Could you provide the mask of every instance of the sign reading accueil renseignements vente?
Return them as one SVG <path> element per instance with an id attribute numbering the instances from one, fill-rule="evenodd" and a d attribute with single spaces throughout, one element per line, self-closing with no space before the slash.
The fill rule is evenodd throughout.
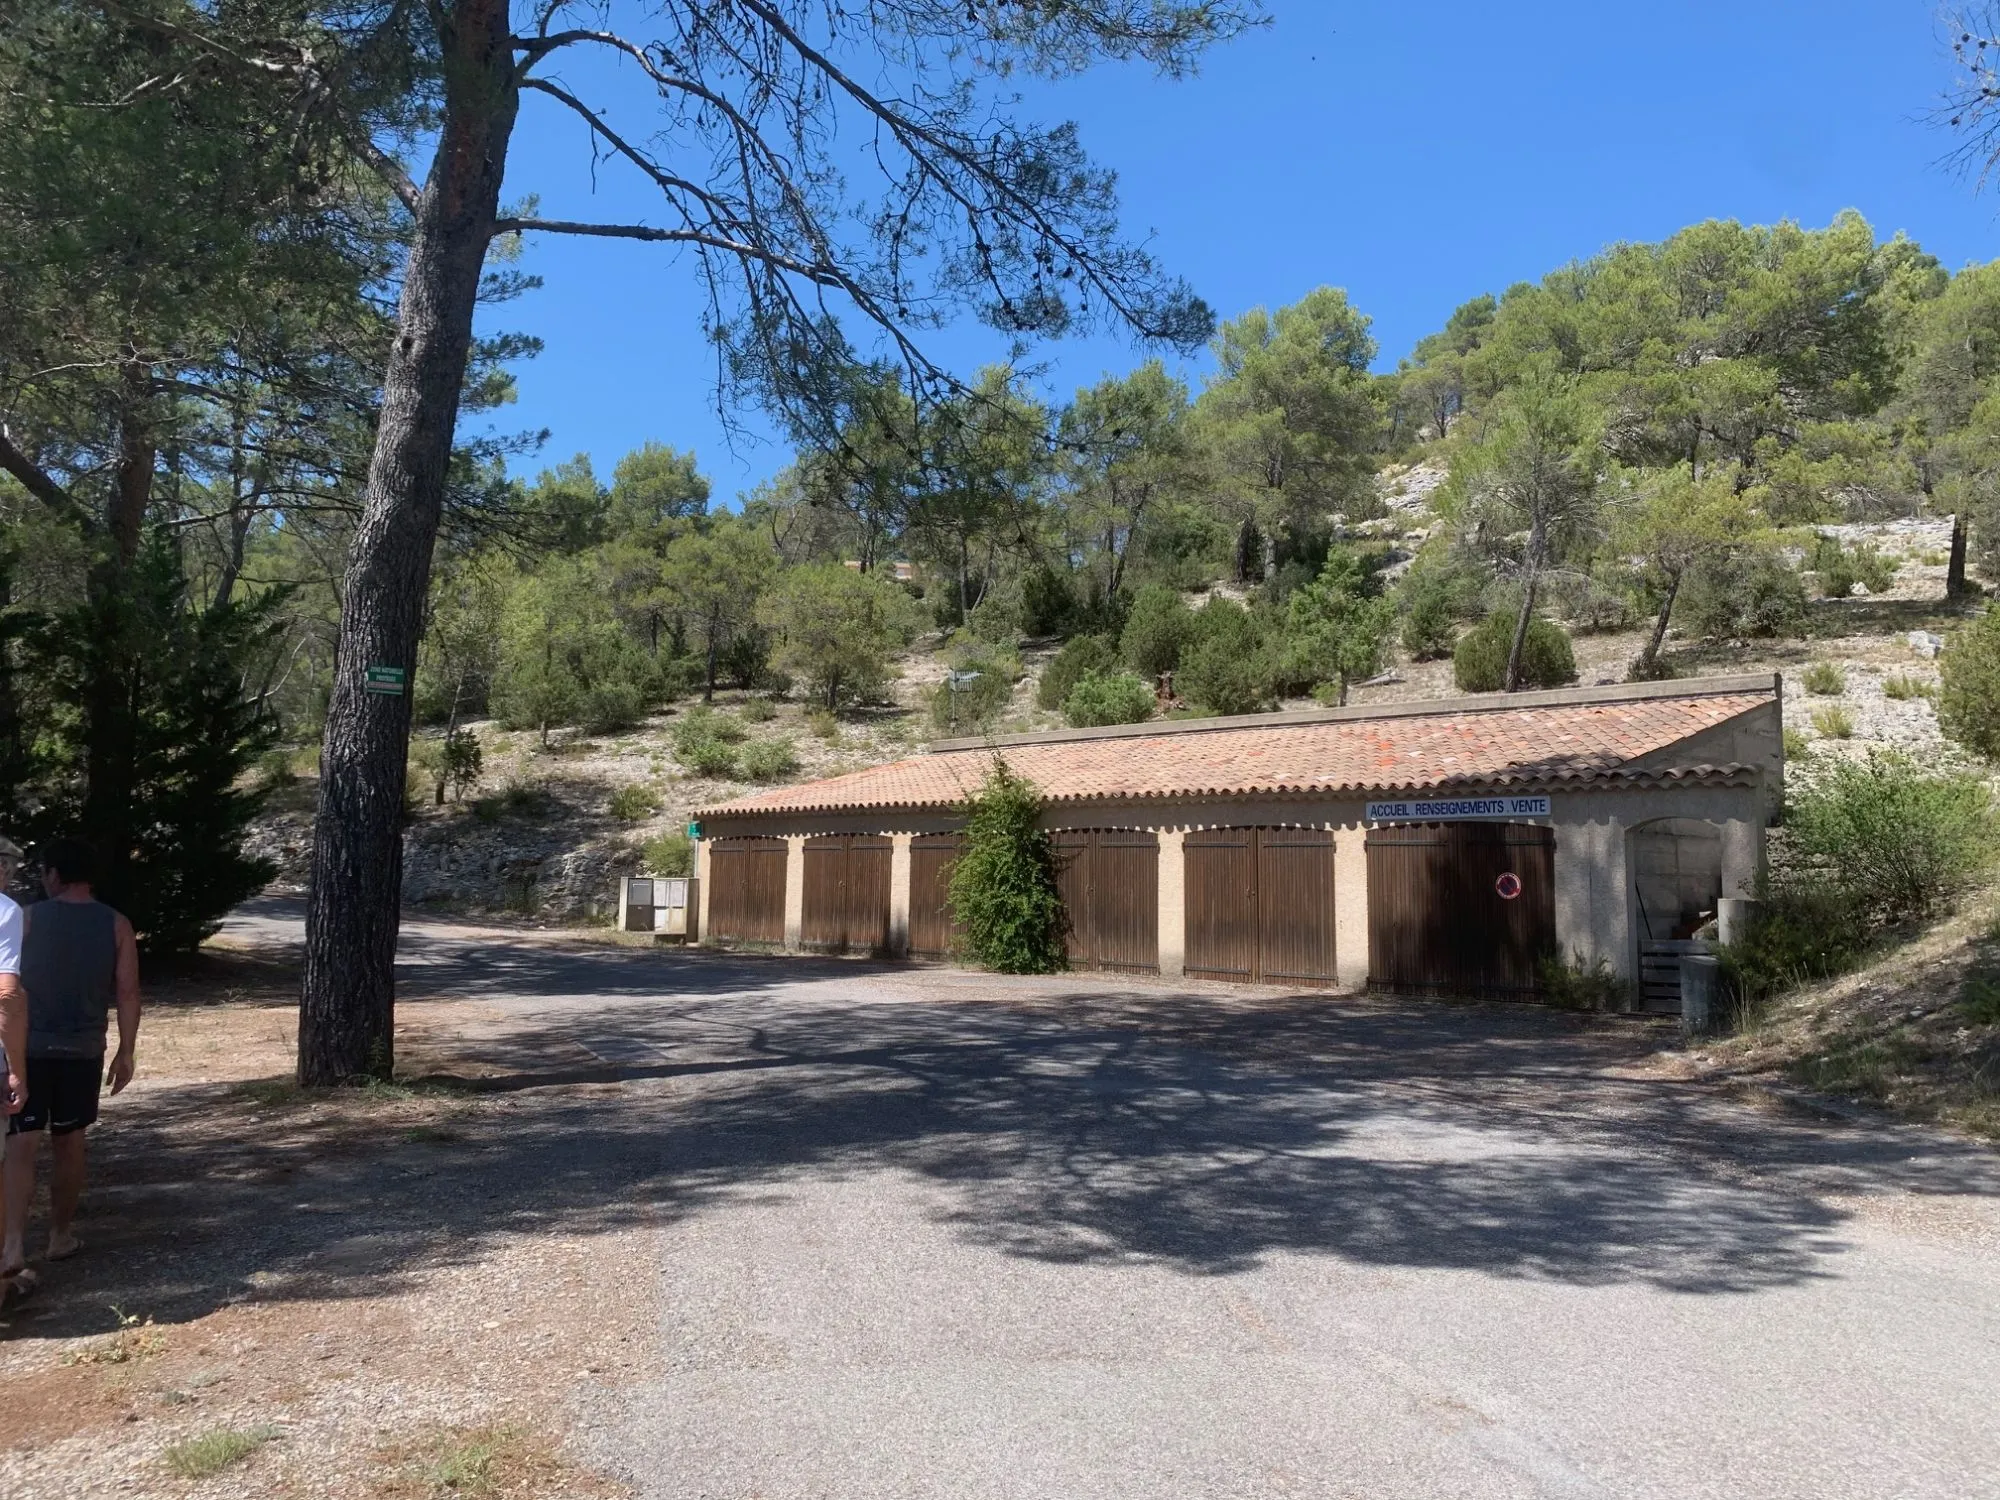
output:
<path id="1" fill-rule="evenodd" d="M 1527 796 L 1369 802 L 1366 807 L 1366 819 L 1371 822 L 1417 821 L 1421 822 L 1548 817 L 1552 802 L 1547 795 Z"/>

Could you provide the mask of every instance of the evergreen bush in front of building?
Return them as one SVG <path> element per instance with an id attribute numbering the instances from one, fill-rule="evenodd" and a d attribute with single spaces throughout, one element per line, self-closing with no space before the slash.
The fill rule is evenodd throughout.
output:
<path id="1" fill-rule="evenodd" d="M 953 868 L 948 899 L 968 957 L 981 966 L 999 973 L 1037 974 L 1057 972 L 1067 967 L 1064 943 L 1066 917 L 1057 880 L 1057 856 L 1051 835 L 1040 826 L 1041 797 L 997 755 L 987 781 L 968 802 L 964 847 Z"/>

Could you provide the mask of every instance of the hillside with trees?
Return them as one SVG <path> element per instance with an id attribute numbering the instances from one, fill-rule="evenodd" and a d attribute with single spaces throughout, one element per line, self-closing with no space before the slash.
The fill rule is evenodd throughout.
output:
<path id="1" fill-rule="evenodd" d="M 1851 213 L 1822 229 L 1700 223 L 1656 245 L 1621 245 L 1460 307 L 1393 370 L 1382 370 L 1366 315 L 1334 288 L 1222 322 L 1198 389 L 1154 359 L 1052 404 L 1006 367 L 939 398 L 876 366 L 842 388 L 836 426 L 757 491 L 720 504 L 695 455 L 649 439 L 600 476 L 583 455 L 521 477 L 505 444 L 462 451 L 434 568 L 415 682 L 408 818 L 412 899 L 535 908 L 560 919 L 605 909 L 614 870 L 680 858 L 661 842 L 696 807 L 742 788 L 902 755 L 935 737 L 1773 666 L 1795 677 L 1797 742 L 1937 744 L 1935 650 L 2000 568 L 2000 264 L 1950 272 L 1906 238 L 1882 240 Z M 178 363 L 134 355 L 146 373 L 10 383 L 8 791 L 25 824 L 109 803 L 80 772 L 108 672 L 107 567 L 145 578 L 129 628 L 188 643 L 146 679 L 164 697 L 195 681 L 241 685 L 202 720 L 199 763 L 160 802 L 207 800 L 212 916 L 259 876 L 229 840 L 272 797 L 253 844 L 300 880 L 316 746 L 327 709 L 359 447 L 300 394 L 364 409 L 379 370 L 326 362 L 327 319 L 372 317 L 354 242 L 336 237 L 285 262 L 328 312 L 298 327 L 255 327 L 214 288 L 217 341 Z M 112 338 L 22 309 L 15 370 L 69 339 Z M 528 340 L 499 340 L 482 352 L 474 401 L 499 408 Z M 133 480 L 86 515 L 84 475 L 120 466 Z M 107 564 L 78 543 L 99 529 L 122 540 Z M 501 261 L 492 294 L 523 290 Z"/>
<path id="2" fill-rule="evenodd" d="M 582 457 L 497 485 L 508 526 L 453 538 L 441 554 L 417 687 L 413 896 L 534 907 L 555 918 L 605 909 L 614 869 L 673 864 L 672 834 L 693 809 L 757 783 L 856 768 L 946 736 L 1751 669 L 1787 672 L 1795 747 L 1940 749 L 1938 656 L 1999 566 L 2000 278 L 1993 266 L 1950 273 L 1906 239 L 1881 240 L 1852 214 L 1821 230 L 1701 223 L 1657 245 L 1625 245 L 1461 307 L 1394 370 L 1381 372 L 1366 317 L 1334 289 L 1223 323 L 1199 390 L 1152 361 L 1049 406 L 1005 368 L 928 407 L 884 370 L 850 390 L 839 434 L 732 507 L 715 503 L 694 456 L 651 441 L 600 478 Z M 273 699 L 293 738 L 309 742 L 323 680 L 303 669 Z M 451 745 L 477 745 L 482 775 L 459 803 L 438 793 Z M 303 850 L 296 811 L 266 845 L 284 862 Z M 481 853 L 442 862 L 430 858 L 433 837 Z"/>

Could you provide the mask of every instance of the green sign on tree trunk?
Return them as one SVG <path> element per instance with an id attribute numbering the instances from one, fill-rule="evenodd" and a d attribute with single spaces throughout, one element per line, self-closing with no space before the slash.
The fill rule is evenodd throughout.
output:
<path id="1" fill-rule="evenodd" d="M 405 688 L 405 669 L 393 666 L 371 665 L 364 669 L 364 691 L 368 693 L 395 696 L 403 695 Z"/>

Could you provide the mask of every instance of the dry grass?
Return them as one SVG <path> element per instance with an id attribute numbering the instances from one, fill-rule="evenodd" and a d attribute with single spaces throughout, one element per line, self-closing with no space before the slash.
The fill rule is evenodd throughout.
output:
<path id="1" fill-rule="evenodd" d="M 539 1500 L 546 1496 L 611 1497 L 625 1491 L 570 1464 L 558 1455 L 555 1442 L 545 1434 L 508 1425 L 443 1429 L 384 1450 L 381 1458 L 392 1472 L 376 1489 L 383 1500 Z"/>
<path id="2" fill-rule="evenodd" d="M 248 1457 L 281 1434 L 277 1428 L 268 1425 L 249 1429 L 215 1429 L 168 1447 L 162 1456 L 170 1472 L 183 1479 L 198 1480 L 210 1478 Z"/>
<path id="3" fill-rule="evenodd" d="M 1884 677 L 1882 685 L 1885 696 L 1891 699 L 1902 701 L 1921 698 L 1925 699 L 1934 698 L 1937 694 L 1938 688 L 1935 681 L 1905 673 L 1894 673 Z"/>
<path id="4" fill-rule="evenodd" d="M 1703 1073 L 1761 1079 L 1874 1103 L 1911 1119 L 1939 1123 L 2000 1142 L 2000 929 L 1989 897 L 1851 975 L 1770 1001 L 1738 1035 L 1707 1045 L 1697 1055 Z"/>
<path id="5" fill-rule="evenodd" d="M 121 1365 L 134 1363 L 162 1354 L 167 1346 L 164 1334 L 155 1327 L 150 1317 L 142 1319 L 114 1308 L 120 1326 L 117 1332 L 108 1338 L 64 1354 L 60 1362 L 66 1366 Z"/>

